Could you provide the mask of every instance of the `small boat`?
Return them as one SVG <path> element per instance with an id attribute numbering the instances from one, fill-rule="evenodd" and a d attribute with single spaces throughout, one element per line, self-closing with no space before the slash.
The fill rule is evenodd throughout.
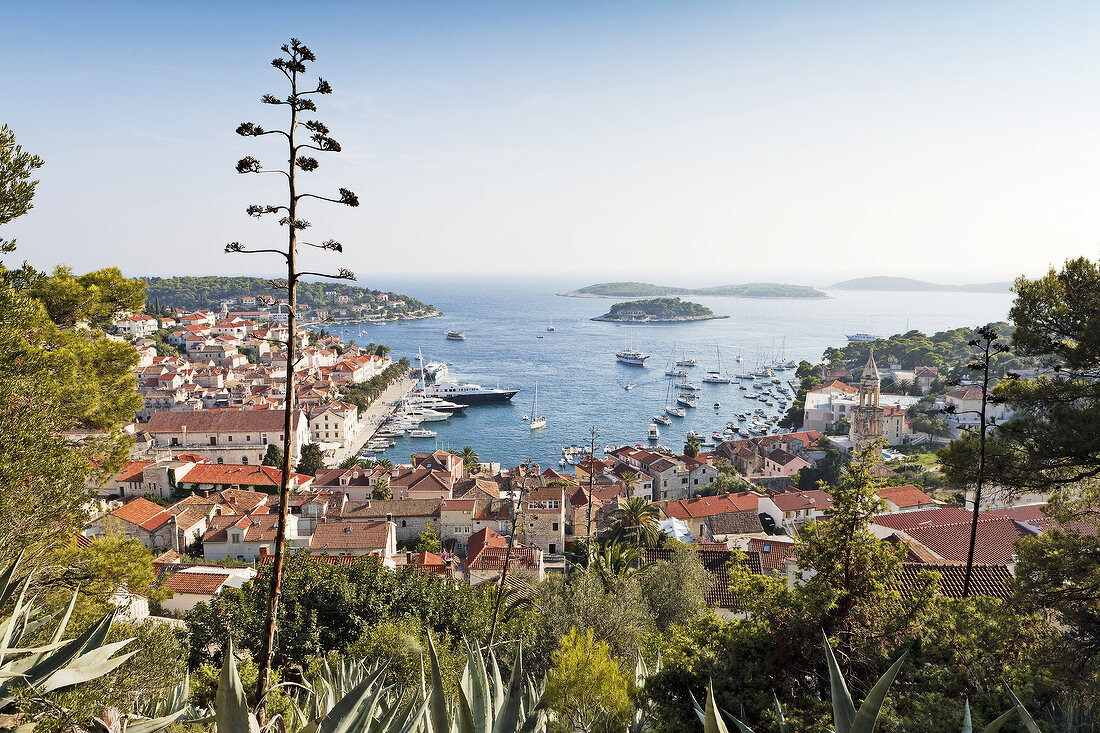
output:
<path id="1" fill-rule="evenodd" d="M 627 383 L 623 388 L 628 391 L 633 389 L 635 385 L 631 383 Z"/>
<path id="2" fill-rule="evenodd" d="M 649 432 L 648 439 L 651 441 L 657 441 L 660 437 L 660 433 L 658 425 L 655 423 L 651 423 L 649 427 Z"/>
<path id="3" fill-rule="evenodd" d="M 675 383 L 675 387 L 681 390 L 692 391 L 699 391 L 701 388 L 697 384 L 686 382 L 681 382 L 676 384 Z"/>
<path id="4" fill-rule="evenodd" d="M 727 384 L 731 383 L 730 378 L 723 376 L 719 371 L 710 371 L 702 378 L 702 382 L 716 384 Z"/>
<path id="5" fill-rule="evenodd" d="M 523 415 L 522 417 L 522 421 L 526 421 L 525 422 L 530 420 L 530 416 L 526 415 Z"/>
<path id="6" fill-rule="evenodd" d="M 552 316 L 552 312 L 549 316 L 549 324 L 546 328 L 546 332 L 554 332 L 557 330 L 553 324 Z"/>
<path id="7" fill-rule="evenodd" d="M 664 415 L 655 415 L 653 418 L 655 422 L 657 422 L 668 426 L 672 424 L 672 422 L 670 418 Z"/>
<path id="8" fill-rule="evenodd" d="M 538 383 L 536 379 L 535 383 L 534 392 L 533 406 L 529 428 L 532 430 L 540 429 L 546 426 L 547 422 L 546 418 L 538 415 L 538 406 L 537 402 L 538 394 Z"/>
<path id="9" fill-rule="evenodd" d="M 687 433 L 687 437 L 692 438 L 692 437 L 701 439 L 705 437 L 703 434 L 696 430 L 692 430 Z"/>
<path id="10" fill-rule="evenodd" d="M 696 359 L 687 357 L 685 353 L 684 356 L 681 360 L 676 361 L 676 366 L 691 367 L 695 367 L 698 363 Z"/>
<path id="11" fill-rule="evenodd" d="M 721 405 L 721 403 L 719 402 L 715 402 L 714 405 L 714 409 L 720 409 Z"/>
<path id="12" fill-rule="evenodd" d="M 681 394 L 676 397 L 677 403 L 686 407 L 696 407 L 698 403 L 697 398 L 690 394 Z"/>
<path id="13" fill-rule="evenodd" d="M 687 378 L 688 372 L 684 370 L 666 370 L 665 375 L 668 376 Z"/>
<path id="14" fill-rule="evenodd" d="M 536 338 L 541 339 L 545 338 L 544 337 L 543 335 L 537 335 Z"/>
<path id="15" fill-rule="evenodd" d="M 415 429 L 408 432 L 410 438 L 434 438 L 438 434 L 434 431 L 425 429 Z"/>

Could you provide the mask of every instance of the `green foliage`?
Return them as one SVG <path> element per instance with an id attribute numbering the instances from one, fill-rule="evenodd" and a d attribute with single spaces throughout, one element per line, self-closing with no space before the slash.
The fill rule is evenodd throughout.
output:
<path id="1" fill-rule="evenodd" d="M 779 423 L 780 427 L 791 429 L 797 429 L 802 427 L 805 407 L 805 397 L 808 392 L 822 384 L 821 373 L 819 368 L 804 360 L 797 366 L 795 377 L 801 381 L 790 407 Z"/>
<path id="2" fill-rule="evenodd" d="M 281 468 L 283 463 L 284 457 L 282 450 L 276 443 L 269 443 L 266 450 L 262 463 L 263 466 Z"/>
<path id="3" fill-rule="evenodd" d="M 285 298 L 285 291 L 271 288 L 269 280 L 252 277 L 203 276 L 199 277 L 186 276 L 169 278 L 153 277 L 145 278 L 145 289 L 149 299 L 158 299 L 164 308 L 173 308 L 190 311 L 203 308 L 218 309 L 222 300 L 234 299 L 238 301 L 245 296 L 268 296 L 276 299 Z M 332 296 L 325 296 L 326 291 L 348 296 L 355 305 L 363 302 L 376 303 L 377 296 L 385 294 L 390 301 L 404 300 L 408 311 L 422 309 L 434 312 L 434 307 L 405 295 L 364 288 L 344 283 L 328 281 L 314 282 L 300 281 L 297 286 L 298 303 L 315 308 L 331 308 L 336 305 Z"/>
<path id="4" fill-rule="evenodd" d="M 408 371 L 410 365 L 407 359 L 403 358 L 384 369 L 381 373 L 362 383 L 343 385 L 340 389 L 342 399 L 356 405 L 360 413 L 368 407 L 392 384 L 403 377 Z"/>
<path id="5" fill-rule="evenodd" d="M 703 565 L 694 549 L 681 543 L 674 547 L 671 561 L 659 561 L 648 566 L 640 579 L 644 598 L 653 617 L 656 630 L 667 629 L 676 624 L 686 624 L 706 612 L 706 597 L 714 582 L 710 574 Z"/>
<path id="6" fill-rule="evenodd" d="M 714 316 L 712 310 L 699 304 L 687 301 L 683 301 L 678 297 L 673 298 L 658 298 L 617 303 L 611 306 L 608 313 L 600 317 L 606 319 L 623 319 L 630 320 L 631 316 L 625 315 L 626 311 L 639 311 L 647 316 L 652 320 L 672 320 L 690 318 L 705 318 Z"/>
<path id="7" fill-rule="evenodd" d="M 656 547 L 659 541 L 659 509 L 643 497 L 630 497 L 620 506 L 613 511 L 611 516 L 612 520 L 609 536 L 612 540 L 616 540 L 643 547 Z"/>
<path id="8" fill-rule="evenodd" d="M 392 498 L 392 491 L 388 479 L 380 477 L 372 488 L 372 498 L 383 499 L 388 499 Z"/>
<path id="9" fill-rule="evenodd" d="M 25 152 L 15 141 L 14 132 L 5 124 L 0 129 L 0 225 L 6 224 L 33 208 L 32 200 L 38 181 L 31 178 L 33 172 L 45 163 L 39 156 Z M 13 252 L 16 247 L 16 241 L 0 239 L 0 253 Z"/>
<path id="10" fill-rule="evenodd" d="M 376 558 L 362 557 L 351 565 L 333 565 L 316 561 L 303 553 L 288 557 L 284 569 L 275 659 L 281 664 L 304 664 L 312 657 L 347 648 L 361 639 L 374 625 L 384 620 L 417 619 L 426 627 L 456 640 L 466 637 L 479 640 L 487 636 L 492 606 L 492 593 L 408 569 L 395 572 L 381 565 Z M 261 646 L 261 619 L 266 617 L 270 566 L 263 567 L 258 578 L 240 589 L 224 589 L 207 604 L 200 604 L 187 613 L 192 668 L 204 661 L 219 662 L 226 639 L 226 626 L 230 625 L 236 645 L 256 655 Z M 514 623 L 521 624 L 528 620 L 525 614 L 518 614 Z"/>
<path id="11" fill-rule="evenodd" d="M 686 440 L 683 451 L 683 455 L 690 458 L 696 458 L 699 454 L 702 441 L 700 437 L 691 434 Z"/>
<path id="12" fill-rule="evenodd" d="M 547 677 L 544 702 L 555 718 L 550 731 L 588 731 L 604 733 L 618 733 L 626 726 L 631 710 L 631 682 L 612 655 L 606 642 L 596 640 L 592 628 L 580 633 L 574 626 L 568 633 L 552 656 L 552 665 Z"/>
<path id="13" fill-rule="evenodd" d="M 826 441 L 823 445 L 825 457 L 820 460 L 816 468 L 812 467 L 803 468 L 795 475 L 794 482 L 798 489 L 805 491 L 819 488 L 823 485 L 827 488 L 837 485 L 844 477 L 851 461 L 851 457 L 849 453 L 837 447 L 830 441 Z"/>
<path id="14" fill-rule="evenodd" d="M 68 266 L 58 265 L 50 275 L 35 273 L 26 279 L 26 290 L 29 296 L 42 303 L 50 319 L 60 327 L 67 328 L 86 323 L 99 328 L 106 326 L 116 317 L 123 313 L 140 311 L 146 300 L 141 280 L 125 278 L 117 267 L 105 268 L 76 277 Z"/>
<path id="15" fill-rule="evenodd" d="M 426 530 L 418 536 L 412 548 L 414 552 L 427 552 L 438 553 L 442 551 L 442 544 L 438 530 L 429 520 Z"/>
<path id="16" fill-rule="evenodd" d="M 296 468 L 296 471 L 301 474 L 315 476 L 324 466 L 323 454 L 319 446 L 314 443 L 308 443 L 301 447 L 301 456 Z M 265 461 L 267 457 L 265 454 Z"/>

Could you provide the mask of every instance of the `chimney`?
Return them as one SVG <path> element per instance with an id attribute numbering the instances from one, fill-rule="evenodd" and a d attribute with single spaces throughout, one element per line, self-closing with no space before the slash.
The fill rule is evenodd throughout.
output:
<path id="1" fill-rule="evenodd" d="M 412 552 L 407 550 L 406 555 L 406 565 L 411 564 L 412 558 Z"/>

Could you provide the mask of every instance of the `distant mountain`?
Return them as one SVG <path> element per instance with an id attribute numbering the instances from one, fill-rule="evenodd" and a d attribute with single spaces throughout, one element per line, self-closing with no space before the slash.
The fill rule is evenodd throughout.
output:
<path id="1" fill-rule="evenodd" d="M 873 291 L 941 291 L 984 293 L 998 293 L 1009 292 L 1012 286 L 1012 282 L 1000 282 L 973 284 L 953 285 L 938 284 L 904 277 L 882 276 L 876 276 L 852 279 L 833 284 L 829 289 Z"/>
<path id="2" fill-rule="evenodd" d="M 825 298 L 827 294 L 814 288 L 806 286 L 775 283 L 751 283 L 701 288 L 685 288 L 637 282 L 612 282 L 595 284 L 561 294 L 565 296 L 576 297 L 630 298 L 687 295 L 697 295 L 767 298 Z"/>

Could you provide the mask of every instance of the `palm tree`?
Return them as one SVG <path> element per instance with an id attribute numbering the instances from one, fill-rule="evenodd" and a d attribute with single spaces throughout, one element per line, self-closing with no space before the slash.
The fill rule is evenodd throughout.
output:
<path id="1" fill-rule="evenodd" d="M 393 468 L 393 464 L 389 459 L 381 458 L 376 461 L 375 464 L 376 466 L 387 470 Z"/>
<path id="2" fill-rule="evenodd" d="M 463 463 L 463 468 L 466 475 L 473 474 L 480 466 L 480 458 L 478 453 L 470 446 L 465 446 L 459 451 L 452 450 L 448 452 L 461 458 Z"/>
<path id="3" fill-rule="evenodd" d="M 625 488 L 625 494 L 628 498 L 632 493 L 633 487 L 639 483 L 639 476 L 635 473 L 631 471 L 625 471 L 621 474 L 620 479 Z"/>
<path id="4" fill-rule="evenodd" d="M 630 497 L 612 513 L 612 537 L 636 545 L 643 545 L 647 547 L 655 546 L 658 541 L 658 509 L 642 497 Z"/>
<path id="5" fill-rule="evenodd" d="M 372 491 L 372 498 L 381 499 L 388 499 L 392 498 L 392 491 L 388 480 L 384 478 L 380 478 L 376 483 Z"/>
<path id="6" fill-rule="evenodd" d="M 701 444 L 701 440 L 698 436 L 692 435 L 688 437 L 684 447 L 684 456 L 691 458 L 695 458 L 699 455 Z"/>
<path id="7" fill-rule="evenodd" d="M 615 579 L 628 577 L 642 571 L 636 566 L 642 558 L 642 551 L 636 546 L 618 542 L 613 540 L 602 545 L 599 552 L 593 559 L 593 565 L 606 590 L 610 591 Z"/>

